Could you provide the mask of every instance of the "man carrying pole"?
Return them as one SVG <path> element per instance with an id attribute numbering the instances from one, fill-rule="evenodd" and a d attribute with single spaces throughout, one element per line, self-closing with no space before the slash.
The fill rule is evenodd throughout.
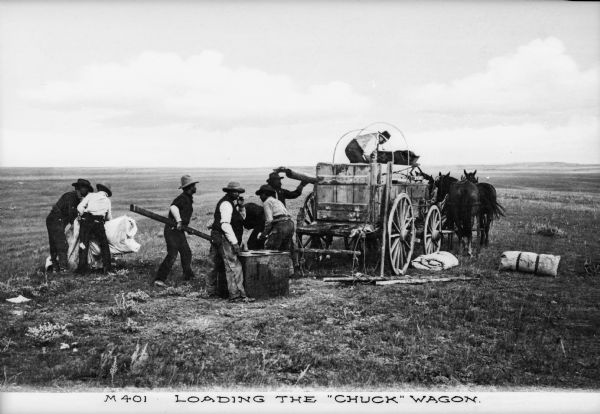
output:
<path id="1" fill-rule="evenodd" d="M 275 191 L 274 197 L 281 202 L 286 207 L 286 199 L 296 199 L 301 195 L 304 188 L 307 184 L 307 182 L 301 181 L 297 188 L 293 191 L 282 188 L 282 178 L 277 171 L 275 171 L 270 173 L 268 178 L 266 181 L 269 186 Z"/>
<path id="2" fill-rule="evenodd" d="M 243 284 L 243 272 L 242 265 L 238 257 L 242 240 L 245 209 L 243 199 L 239 196 L 246 191 L 238 182 L 232 181 L 222 190 L 227 194 L 216 204 L 211 234 L 212 241 L 210 251 L 210 255 L 213 266 L 207 277 L 206 289 L 209 297 L 218 297 L 217 289 L 219 274 L 225 273 L 230 301 L 240 301 L 251 302 L 255 299 L 247 297 Z"/>
<path id="3" fill-rule="evenodd" d="M 177 223 L 176 226 L 169 224 L 165 224 L 164 231 L 164 236 L 167 247 L 167 254 L 150 283 L 162 287 L 166 286 L 166 279 L 179 253 L 183 270 L 184 280 L 192 280 L 195 276 L 192 270 L 191 265 L 192 254 L 185 234 L 183 228 L 190 223 L 193 210 L 193 195 L 196 191 L 196 184 L 199 181 L 194 181 L 189 174 L 181 177 L 181 184 L 179 188 L 183 191 L 179 196 L 175 198 L 171 204 L 168 217 Z"/>

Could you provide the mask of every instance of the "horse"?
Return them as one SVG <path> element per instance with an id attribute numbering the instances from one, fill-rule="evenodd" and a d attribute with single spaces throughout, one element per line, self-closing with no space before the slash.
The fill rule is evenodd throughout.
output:
<path id="1" fill-rule="evenodd" d="M 457 236 L 461 244 L 460 250 L 467 248 L 468 255 L 472 257 L 472 233 L 475 216 L 480 218 L 479 212 L 480 206 L 480 196 L 478 187 L 476 184 L 466 180 L 461 180 L 450 185 L 448 196 L 449 225 L 455 227 Z M 480 232 L 481 222 L 475 229 L 481 241 Z"/>
<path id="2" fill-rule="evenodd" d="M 497 192 L 493 185 L 486 183 L 479 183 L 476 176 L 477 170 L 475 170 L 471 173 L 469 173 L 465 170 L 463 170 L 465 179 L 477 185 L 480 195 L 480 223 L 481 229 L 480 246 L 489 246 L 489 233 L 491 225 L 494 219 L 498 219 L 502 216 L 505 216 L 505 209 L 497 200 Z"/>
<path id="3" fill-rule="evenodd" d="M 458 181 L 456 178 L 450 176 L 450 172 L 444 175 L 440 171 L 434 182 L 435 190 L 435 195 L 436 197 L 435 202 L 440 206 L 440 210 L 444 213 L 448 213 L 446 206 L 447 197 L 449 194 L 451 186 Z"/>
<path id="4" fill-rule="evenodd" d="M 259 240 L 258 235 L 264 231 L 265 222 L 264 209 L 262 206 L 254 203 L 248 203 L 245 205 L 246 211 L 246 217 L 244 220 L 244 228 L 251 231 L 247 243 L 248 249 L 253 250 L 260 250 L 264 249 L 264 240 Z"/>

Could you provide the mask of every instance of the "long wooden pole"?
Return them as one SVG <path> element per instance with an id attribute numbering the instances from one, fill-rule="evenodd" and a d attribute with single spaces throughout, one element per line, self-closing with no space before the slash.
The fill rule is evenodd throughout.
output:
<path id="1" fill-rule="evenodd" d="M 149 218 L 163 223 L 173 225 L 174 227 L 178 224 L 175 221 L 161 215 L 155 213 L 133 204 L 130 204 L 130 211 L 131 211 Z M 188 233 L 199 237 L 208 241 L 212 242 L 212 238 L 207 234 L 195 229 L 188 226 L 183 226 L 183 230 Z"/>

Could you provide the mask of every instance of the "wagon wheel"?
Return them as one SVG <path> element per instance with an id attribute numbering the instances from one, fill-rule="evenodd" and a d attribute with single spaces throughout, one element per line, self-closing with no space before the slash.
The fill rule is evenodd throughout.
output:
<path id="1" fill-rule="evenodd" d="M 332 241 L 330 236 L 313 235 L 297 233 L 297 244 L 299 248 L 307 248 L 328 249 Z M 314 192 L 310 192 L 307 196 L 302 207 L 299 211 L 297 217 L 297 225 L 309 225 L 315 221 L 316 221 L 316 207 L 315 203 Z M 306 260 L 302 255 L 302 260 L 306 265 L 306 267 L 310 267 Z M 319 255 L 318 262 L 323 259 L 322 255 Z"/>
<path id="2" fill-rule="evenodd" d="M 309 225 L 316 221 L 316 207 L 315 203 L 314 192 L 310 192 L 307 196 L 302 207 L 299 211 L 297 217 L 297 226 L 305 225 Z M 302 248 L 308 247 L 317 248 L 328 248 L 331 243 L 330 237 L 317 235 L 299 234 L 297 236 L 298 246 Z"/>
<path id="3" fill-rule="evenodd" d="M 304 202 L 302 209 L 298 212 L 297 221 L 297 225 L 308 225 L 316 220 L 316 207 L 315 203 L 314 192 L 310 192 L 307 196 Z"/>
<path id="4" fill-rule="evenodd" d="M 425 254 L 436 253 L 440 251 L 442 240 L 442 219 L 440 210 L 436 205 L 432 205 L 428 211 L 423 226 L 423 249 Z"/>
<path id="5" fill-rule="evenodd" d="M 410 199 L 406 193 L 402 193 L 396 197 L 389 213 L 388 222 L 388 252 L 392 270 L 397 275 L 404 274 L 410 262 L 414 247 L 415 239 L 415 233 L 414 215 Z"/>

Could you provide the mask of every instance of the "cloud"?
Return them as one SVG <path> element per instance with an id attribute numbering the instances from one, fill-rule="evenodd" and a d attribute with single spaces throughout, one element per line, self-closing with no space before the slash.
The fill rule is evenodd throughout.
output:
<path id="1" fill-rule="evenodd" d="M 424 165 L 463 164 L 497 164 L 515 162 L 527 162 L 554 161 L 580 163 L 600 163 L 600 143 L 597 138 L 600 134 L 600 124 L 598 117 L 573 115 L 564 125 L 554 126 L 539 122 L 531 122 L 519 124 L 439 129 L 415 133 L 409 136 L 409 147 L 422 156 L 420 162 Z"/>
<path id="2" fill-rule="evenodd" d="M 571 113 L 597 113 L 600 105 L 600 88 L 599 81 L 600 71 L 598 65 L 586 70 L 580 69 L 572 57 L 566 54 L 564 45 L 560 40 L 551 37 L 543 40 L 538 39 L 518 48 L 516 52 L 491 59 L 488 63 L 485 71 L 446 83 L 431 83 L 415 89 L 412 94 L 411 102 L 418 110 L 447 113 L 465 113 L 479 115 L 532 115 L 545 116 L 562 112 Z"/>
<path id="3" fill-rule="evenodd" d="M 206 51 L 185 59 L 174 53 L 145 52 L 125 63 L 112 63 L 96 64 L 84 67 L 77 79 L 68 81 L 54 81 L 36 89 L 24 91 L 21 96 L 31 102 L 55 109 L 95 109 L 98 119 L 107 122 L 127 125 L 166 124 L 187 124 L 203 127 L 225 127 L 290 123 L 318 120 L 360 113 L 372 106 L 370 99 L 355 92 L 350 85 L 340 81 L 304 86 L 289 76 L 269 73 L 254 68 L 242 67 L 235 68 L 225 65 L 223 54 L 213 51 Z"/>

